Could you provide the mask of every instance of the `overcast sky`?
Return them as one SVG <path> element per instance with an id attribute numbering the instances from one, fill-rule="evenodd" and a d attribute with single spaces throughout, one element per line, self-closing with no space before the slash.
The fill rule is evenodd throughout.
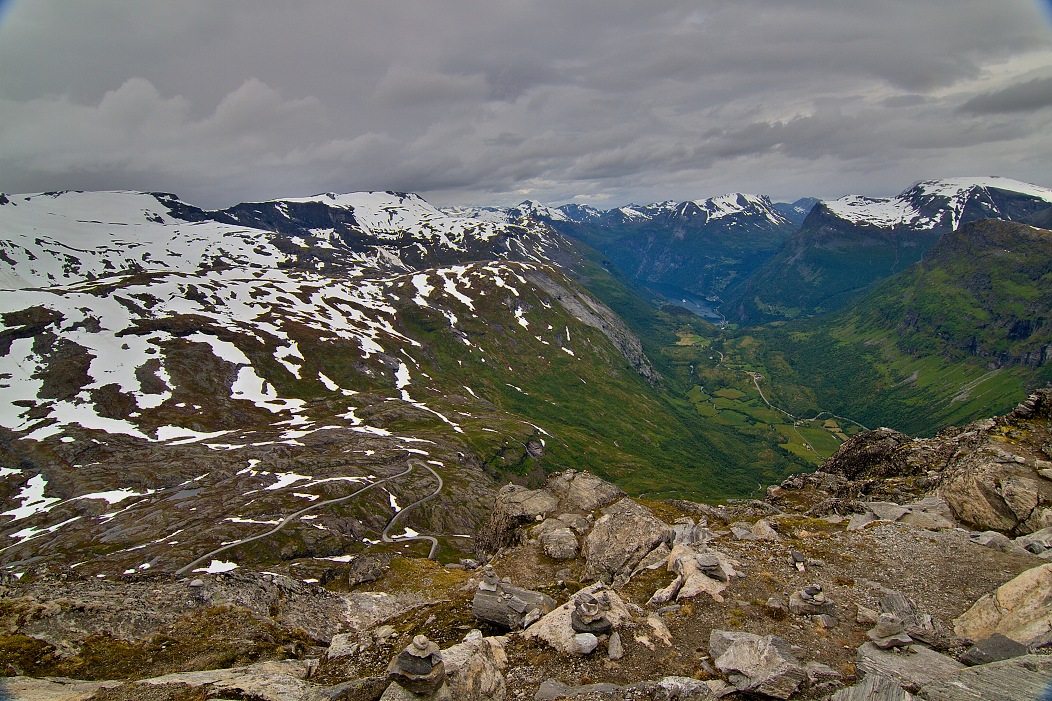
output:
<path id="1" fill-rule="evenodd" d="M 633 202 L 697 199 L 739 190 L 770 195 L 778 200 L 847 194 L 892 195 L 923 178 L 996 174 L 1052 187 L 1052 33 L 1048 3 L 1029 0 L 287 0 L 0 0 L 0 190 L 10 193 L 60 189 L 166 190 L 204 207 L 329 191 L 394 190 L 418 192 L 436 204 L 513 204 L 530 197 L 552 205 L 574 201 L 607 207 Z"/>

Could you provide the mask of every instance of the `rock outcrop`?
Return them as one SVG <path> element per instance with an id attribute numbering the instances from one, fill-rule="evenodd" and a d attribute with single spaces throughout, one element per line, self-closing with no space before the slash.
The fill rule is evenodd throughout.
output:
<path id="1" fill-rule="evenodd" d="M 957 635 L 977 641 L 998 633 L 1025 645 L 1042 645 L 1052 643 L 1052 563 L 1033 568 L 1021 574 L 980 599 L 967 611 L 954 621 L 954 628 Z"/>
<path id="2" fill-rule="evenodd" d="M 586 539 L 583 553 L 586 559 L 585 578 L 601 578 L 611 581 L 621 582 L 627 579 L 638 564 L 653 550 L 670 539 L 670 527 L 658 519 L 645 507 L 627 497 L 602 510 L 603 514 L 596 522 Z"/>
<path id="3" fill-rule="evenodd" d="M 786 700 L 801 687 L 806 678 L 806 672 L 792 653 L 788 642 L 777 636 L 770 635 L 764 636 L 732 631 L 712 631 L 709 642 L 709 651 L 717 668 L 728 675 L 728 679 L 737 690 Z"/>

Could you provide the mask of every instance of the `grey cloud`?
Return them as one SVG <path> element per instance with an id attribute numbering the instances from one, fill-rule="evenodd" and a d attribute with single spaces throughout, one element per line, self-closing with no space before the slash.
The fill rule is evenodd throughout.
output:
<path id="1" fill-rule="evenodd" d="M 203 206 L 221 206 L 242 199 L 349 189 L 415 190 L 447 202 L 512 203 L 528 195 L 555 203 L 588 193 L 603 202 L 707 196 L 735 189 L 824 197 L 852 184 L 866 194 L 889 194 L 918 179 L 980 171 L 1039 181 L 1046 176 L 1052 141 L 1048 78 L 1031 79 L 1033 67 L 1052 58 L 1052 36 L 1034 3 L 1024 0 L 897 0 L 875 3 L 858 0 L 655 0 L 646 4 L 624 0 L 380 3 L 363 0 L 307 0 L 294 4 L 242 0 L 165 2 L 23 0 L 0 25 L 0 189 L 11 191 L 73 187 L 170 189 Z"/>
<path id="2" fill-rule="evenodd" d="M 981 114 L 990 114 L 1032 111 L 1052 106 L 1052 76 L 1043 78 L 1036 78 L 995 91 L 981 94 L 970 99 L 961 106 L 960 111 Z"/>

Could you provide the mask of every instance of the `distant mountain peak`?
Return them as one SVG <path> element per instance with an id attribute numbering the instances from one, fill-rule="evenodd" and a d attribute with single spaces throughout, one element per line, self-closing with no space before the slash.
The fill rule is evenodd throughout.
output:
<path id="1" fill-rule="evenodd" d="M 920 181 L 893 198 L 878 198 L 850 195 L 823 203 L 826 209 L 838 218 L 854 224 L 884 227 L 899 227 L 923 230 L 933 230 L 946 227 L 955 229 L 965 222 L 980 218 L 993 218 L 1010 219 L 1016 218 L 1009 202 L 1002 196 L 994 197 L 993 190 L 1031 200 L 1035 199 L 1052 204 L 1052 189 L 1002 177 L 988 176 L 984 177 L 960 177 Z"/>

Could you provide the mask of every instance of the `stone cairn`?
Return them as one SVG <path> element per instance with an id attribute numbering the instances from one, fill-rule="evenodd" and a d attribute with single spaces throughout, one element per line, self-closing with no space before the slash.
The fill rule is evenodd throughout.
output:
<path id="1" fill-rule="evenodd" d="M 826 628 L 831 628 L 836 624 L 835 611 L 835 603 L 826 596 L 820 584 L 811 584 L 790 596 L 789 605 L 790 612 L 797 615 L 811 616 L 815 623 Z"/>
<path id="2" fill-rule="evenodd" d="M 914 642 L 910 635 L 906 632 L 905 623 L 900 617 L 889 613 L 881 613 L 875 626 L 866 633 L 876 647 L 883 649 L 908 646 Z"/>
<path id="3" fill-rule="evenodd" d="M 402 699 L 417 699 L 429 701 L 444 701 L 451 698 L 445 683 L 446 679 L 445 668 L 438 645 L 431 641 L 425 635 L 417 635 L 410 644 L 389 663 L 387 671 L 387 678 L 390 683 L 380 701 L 396 701 Z"/>
<path id="4" fill-rule="evenodd" d="M 487 566 L 472 601 L 472 613 L 478 619 L 499 625 L 512 630 L 523 629 L 554 609 L 556 605 L 555 600 L 545 594 L 531 590 L 513 586 L 509 578 L 501 579 L 491 566 Z"/>
<path id="5" fill-rule="evenodd" d="M 612 630 L 612 624 L 604 614 L 611 608 L 606 592 L 601 592 L 598 597 L 585 593 L 575 598 L 573 611 L 571 615 L 571 623 L 573 630 L 577 633 L 589 633 L 597 636 L 608 633 Z"/>

